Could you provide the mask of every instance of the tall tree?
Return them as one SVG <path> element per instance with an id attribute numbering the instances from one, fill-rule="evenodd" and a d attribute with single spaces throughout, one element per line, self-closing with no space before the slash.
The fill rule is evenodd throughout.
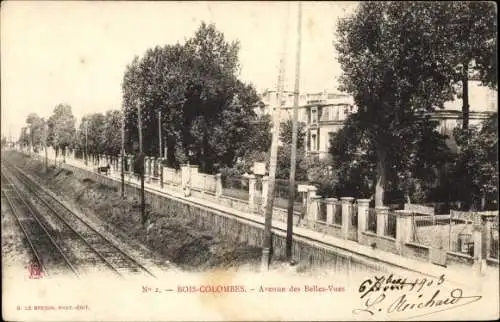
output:
<path id="1" fill-rule="evenodd" d="M 39 116 L 35 113 L 31 113 L 27 116 L 26 121 L 26 123 L 29 129 L 29 140 L 28 144 L 32 144 L 34 146 L 38 146 L 43 143 L 42 141 L 43 133 L 44 119 Z"/>
<path id="2" fill-rule="evenodd" d="M 104 152 L 108 154 L 115 155 L 119 155 L 121 148 L 121 133 L 122 115 L 121 111 L 115 110 L 110 110 L 105 113 L 104 118 L 104 126 L 102 134 L 103 138 Z"/>
<path id="3" fill-rule="evenodd" d="M 390 179 L 393 174 L 398 155 L 408 146 L 417 142 L 412 132 L 418 118 L 417 111 L 430 111 L 443 106 L 444 101 L 450 99 L 451 90 L 450 81 L 447 77 L 449 70 L 437 58 L 433 50 L 435 43 L 441 40 L 433 31 L 440 17 L 434 13 L 435 8 L 427 3 L 411 2 L 363 2 L 353 14 L 341 20 L 337 27 L 338 39 L 336 47 L 343 74 L 340 80 L 342 89 L 351 94 L 358 108 L 358 112 L 350 116 L 349 125 L 360 140 L 353 142 L 356 146 L 366 145 L 373 151 L 376 163 L 375 206 L 381 206 L 384 202 L 384 195 Z"/>
<path id="4" fill-rule="evenodd" d="M 291 119 L 286 121 L 281 124 L 280 135 L 280 141 L 285 145 L 291 145 L 292 141 L 292 128 L 293 124 Z M 306 135 L 305 124 L 301 122 L 297 124 L 297 149 L 303 148 L 304 147 L 305 135 Z"/>
<path id="5" fill-rule="evenodd" d="M 445 34 L 442 50 L 448 53 L 448 62 L 454 69 L 454 81 L 461 84 L 462 98 L 463 128 L 467 129 L 469 125 L 469 112 L 470 108 L 468 83 L 472 75 L 477 75 L 484 85 L 496 88 L 498 80 L 497 75 L 497 11 L 495 2 L 483 1 L 456 1 L 432 4 L 442 8 L 440 24 L 436 26 L 436 30 L 445 23 L 443 34 Z"/>
<path id="6" fill-rule="evenodd" d="M 476 209 L 483 208 L 487 205 L 492 205 L 498 209 L 498 189 L 499 185 L 498 172 L 498 115 L 494 114 L 480 126 L 471 127 L 467 130 L 455 129 L 454 133 L 459 149 L 455 162 L 454 177 L 456 181 L 454 186 L 458 191 L 458 197 L 468 205 L 475 205 Z M 478 200 L 482 200 L 479 207 Z"/>
<path id="7" fill-rule="evenodd" d="M 52 146 L 56 149 L 56 151 L 62 150 L 63 156 L 65 156 L 66 148 L 72 145 L 75 135 L 75 118 L 72 113 L 71 106 L 64 104 L 58 104 L 54 109 L 53 113 L 49 119 L 49 125 L 50 137 Z"/>
<path id="8" fill-rule="evenodd" d="M 122 85 L 126 120 L 127 136 L 129 141 L 137 141 L 136 122 L 132 116 L 137 114 L 137 104 L 141 103 L 144 136 L 150 138 L 144 145 L 144 152 L 157 154 L 159 140 L 157 136 L 158 126 L 162 126 L 167 150 L 167 159 L 169 164 L 173 165 L 188 161 L 199 164 L 202 170 L 210 172 L 223 165 L 232 165 L 243 152 L 240 147 L 248 138 L 251 127 L 251 121 L 254 116 L 253 106 L 257 104 L 259 99 L 253 87 L 244 84 L 237 79 L 238 65 L 238 52 L 239 46 L 237 42 L 230 43 L 226 41 L 223 34 L 215 29 L 215 25 L 202 24 L 193 37 L 187 40 L 185 44 L 168 45 L 147 50 L 142 58 L 136 57 L 127 68 Z M 157 121 L 158 109 L 162 112 L 161 125 Z"/>

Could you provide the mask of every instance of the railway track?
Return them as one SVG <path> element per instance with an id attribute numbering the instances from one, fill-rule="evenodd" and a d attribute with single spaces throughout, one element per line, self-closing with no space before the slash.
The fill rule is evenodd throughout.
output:
<path id="1" fill-rule="evenodd" d="M 117 245 L 112 242 L 83 220 L 56 198 L 45 190 L 40 184 L 28 176 L 20 169 L 14 165 L 9 165 L 9 168 L 14 170 L 17 181 L 28 191 L 30 195 L 34 196 L 40 206 L 48 216 L 47 220 L 50 220 L 55 232 L 53 239 L 59 242 L 59 245 L 64 244 L 64 247 L 60 247 L 73 254 L 71 258 L 72 263 L 76 266 L 79 273 L 110 271 L 121 277 L 130 274 L 145 274 L 154 277 L 154 275 L 145 267 L 125 252 Z"/>
<path id="2" fill-rule="evenodd" d="M 23 197 L 15 185 L 7 178 L 3 167 L 1 171 L 2 191 L 5 200 L 28 243 L 33 257 L 31 265 L 36 265 L 40 268 L 43 275 L 54 276 L 65 274 L 69 271 L 78 276 L 76 269 L 71 263 L 65 253 L 59 246 L 47 230 L 46 226 L 42 223 L 36 214 L 36 210 Z"/>

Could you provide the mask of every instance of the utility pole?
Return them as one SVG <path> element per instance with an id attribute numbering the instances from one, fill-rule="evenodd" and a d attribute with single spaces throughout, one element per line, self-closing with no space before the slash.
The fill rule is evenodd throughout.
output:
<path id="1" fill-rule="evenodd" d="M 273 112 L 273 129 L 270 156 L 268 189 L 267 196 L 267 201 L 265 207 L 264 235 L 261 266 L 261 271 L 268 271 L 269 267 L 271 245 L 272 241 L 272 233 L 271 235 L 273 207 L 274 201 L 275 179 L 277 167 L 278 144 L 280 125 L 280 113 L 282 105 L 284 88 L 285 74 L 285 63 L 287 42 L 288 30 L 288 14 L 287 14 L 282 57 L 281 56 L 279 71 L 277 88 L 278 94 L 278 101 Z"/>
<path id="2" fill-rule="evenodd" d="M 301 34 L 302 12 L 302 4 L 299 0 L 298 5 L 298 14 L 296 59 L 295 74 L 294 95 L 292 123 L 292 135 L 291 154 L 288 198 L 287 219 L 286 250 L 287 261 L 292 259 L 293 224 L 293 207 L 295 199 L 295 178 L 296 168 L 297 146 L 297 136 L 298 126 L 297 124 L 298 114 L 299 97 L 300 81 L 301 45 Z"/>
<path id="3" fill-rule="evenodd" d="M 161 125 L 162 127 L 161 118 L 161 110 L 159 110 L 158 113 L 158 121 L 159 141 L 159 161 L 158 168 L 160 180 L 160 187 L 163 188 L 163 176 L 162 157 L 162 140 Z"/>
<path id="4" fill-rule="evenodd" d="M 87 148 L 88 136 L 88 120 L 86 120 L 85 123 L 85 158 L 84 163 L 87 167 L 88 163 L 88 152 Z"/>
<path id="5" fill-rule="evenodd" d="M 125 177 L 124 173 L 125 161 L 125 114 L 123 110 L 122 113 L 122 117 L 121 122 L 122 120 L 121 129 L 121 155 L 120 159 L 121 165 L 121 197 L 125 199 Z"/>
<path id="6" fill-rule="evenodd" d="M 48 156 L 47 145 L 48 129 L 48 125 L 45 121 L 44 128 L 44 140 L 45 158 L 45 172 L 48 172 Z"/>
<path id="7" fill-rule="evenodd" d="M 138 120 L 139 142 L 139 164 L 140 168 L 141 188 L 141 214 L 142 222 L 144 225 L 146 221 L 145 212 L 145 206 L 144 183 L 144 157 L 143 153 L 142 130 L 142 120 L 141 105 L 139 101 L 137 105 L 138 113 Z"/>

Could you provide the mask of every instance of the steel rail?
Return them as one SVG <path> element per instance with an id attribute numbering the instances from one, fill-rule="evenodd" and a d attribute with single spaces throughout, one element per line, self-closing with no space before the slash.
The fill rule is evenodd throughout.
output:
<path id="1" fill-rule="evenodd" d="M 42 229 L 45 234 L 49 239 L 51 243 L 57 250 L 61 255 L 67 265 L 78 278 L 80 276 L 78 272 L 67 257 L 64 252 L 47 230 L 43 223 L 39 219 L 35 213 L 33 209 L 20 194 L 18 189 L 10 178 L 6 174 L 6 169 L 2 167 L 2 173 L 5 181 L 9 183 L 12 188 L 12 191 L 16 193 L 18 199 L 24 204 L 31 214 L 31 216 Z M 19 211 L 12 201 L 10 196 L 5 192 L 5 189 L 1 189 L 7 202 L 12 211 L 12 212 L 23 232 L 35 256 L 38 263 L 45 273 L 50 276 L 50 272 L 47 268 L 43 263 L 41 256 L 39 252 L 34 245 L 27 230 L 25 226 L 21 221 L 17 213 Z"/>
<path id="2" fill-rule="evenodd" d="M 116 267 L 98 250 L 94 246 L 89 243 L 87 239 L 70 224 L 67 219 L 63 218 L 59 211 L 55 209 L 54 205 L 50 205 L 46 199 L 40 195 L 40 191 L 44 193 L 51 201 L 56 203 L 56 205 L 62 208 L 66 214 L 68 214 L 82 224 L 94 234 L 118 252 L 118 254 L 124 257 L 138 268 L 154 278 L 155 276 L 147 268 L 107 238 L 93 227 L 83 220 L 70 209 L 66 205 L 46 191 L 40 184 L 30 177 L 15 165 L 11 164 L 13 168 L 15 168 L 17 172 L 21 174 L 24 179 L 24 183 L 36 197 L 40 200 L 72 231 L 95 253 L 99 256 L 104 263 L 120 276 L 122 276 L 118 268 L 132 268 L 130 267 Z M 37 187 L 37 191 L 33 190 L 33 185 Z"/>

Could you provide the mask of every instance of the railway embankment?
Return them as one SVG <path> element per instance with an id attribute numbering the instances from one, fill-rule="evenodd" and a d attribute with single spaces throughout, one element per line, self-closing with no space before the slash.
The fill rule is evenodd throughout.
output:
<path id="1" fill-rule="evenodd" d="M 60 196 L 67 202 L 83 213 L 99 217 L 111 231 L 117 232 L 133 243 L 143 245 L 155 254 L 157 262 L 171 262 L 183 270 L 196 271 L 201 271 L 219 268 L 226 269 L 234 269 L 257 270 L 260 263 L 261 252 L 260 248 L 247 245 L 243 243 L 237 243 L 219 234 L 214 234 L 212 230 L 200 228 L 193 220 L 174 212 L 159 214 L 147 206 L 148 218 L 147 224 L 143 225 L 141 221 L 140 206 L 139 200 L 135 197 L 131 196 L 122 199 L 118 190 L 114 187 L 96 182 L 89 178 L 79 178 L 70 171 L 50 166 L 46 173 L 43 163 L 16 152 L 12 152 L 6 155 L 9 160 L 27 172 L 39 178 L 45 186 Z M 283 262 L 278 259 L 274 262 L 274 267 L 283 266 Z"/>

